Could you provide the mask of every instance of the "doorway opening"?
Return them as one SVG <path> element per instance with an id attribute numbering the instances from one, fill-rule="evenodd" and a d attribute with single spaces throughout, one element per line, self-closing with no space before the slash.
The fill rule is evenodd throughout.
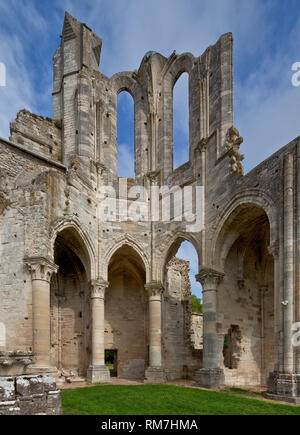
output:
<path id="1" fill-rule="evenodd" d="M 116 377 L 118 376 L 117 369 L 118 364 L 117 361 L 117 350 L 105 350 L 105 364 L 109 369 L 111 378 L 112 377 Z"/>

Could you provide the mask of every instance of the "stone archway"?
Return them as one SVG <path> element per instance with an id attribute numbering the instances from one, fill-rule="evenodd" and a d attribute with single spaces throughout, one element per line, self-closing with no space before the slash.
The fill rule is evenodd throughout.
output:
<path id="1" fill-rule="evenodd" d="M 52 276 L 50 290 L 51 324 L 51 362 L 53 366 L 57 367 L 63 376 L 68 377 L 86 377 L 88 367 L 91 357 L 90 301 L 89 288 L 89 258 L 83 242 L 74 229 L 70 227 L 63 230 L 56 236 L 54 247 L 54 258 L 55 264 L 59 267 L 57 275 Z"/>
<path id="2" fill-rule="evenodd" d="M 123 245 L 111 257 L 108 268 L 108 275 L 109 287 L 106 291 L 105 300 L 105 351 L 113 350 L 117 356 L 117 360 L 116 369 L 118 377 L 128 379 L 144 379 L 145 375 L 145 371 L 148 365 L 148 299 L 145 288 L 146 280 L 146 275 L 145 266 L 139 254 L 131 247 L 127 245 Z"/>
<path id="3" fill-rule="evenodd" d="M 193 291 L 197 285 L 197 291 L 201 292 L 201 288 L 200 284 L 191 281 L 191 271 L 195 277 L 199 267 L 199 253 L 195 242 L 180 234 L 173 240 L 165 254 L 162 271 L 164 292 L 163 303 L 163 357 L 166 376 L 168 380 L 187 378 L 193 378 L 196 371 L 201 367 L 202 359 L 202 313 L 193 313 L 192 299 Z M 181 253 L 181 247 L 185 244 L 185 250 Z M 190 264 L 193 257 L 196 264 Z"/>
<path id="4" fill-rule="evenodd" d="M 216 245 L 216 256 L 214 260 L 224 273 L 224 277 L 218 286 L 217 293 L 217 307 L 219 315 L 219 325 L 217 325 L 217 331 L 219 338 L 224 338 L 223 354 L 220 354 L 220 364 L 224 369 L 226 384 L 244 386 L 256 385 L 265 386 L 268 375 L 274 370 L 274 260 L 268 249 L 270 244 L 270 225 L 268 217 L 263 208 L 255 204 L 245 203 L 237 206 L 229 216 L 219 234 Z"/>

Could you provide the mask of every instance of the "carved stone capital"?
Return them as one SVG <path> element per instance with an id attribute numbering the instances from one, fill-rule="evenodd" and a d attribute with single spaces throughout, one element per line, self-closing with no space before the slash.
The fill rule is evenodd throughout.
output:
<path id="1" fill-rule="evenodd" d="M 96 163 L 96 167 L 98 175 L 103 176 L 107 173 L 107 169 L 106 166 L 101 163 L 97 161 Z"/>
<path id="2" fill-rule="evenodd" d="M 58 272 L 59 267 L 49 259 L 45 257 L 29 257 L 24 259 L 24 263 L 28 268 L 31 274 L 32 281 L 37 280 L 45 281 L 49 283 L 53 274 Z"/>
<path id="3" fill-rule="evenodd" d="M 272 243 L 268 248 L 269 253 L 275 258 L 273 259 L 277 259 L 279 255 L 279 247 L 280 249 L 279 241 L 276 241 Z"/>
<path id="4" fill-rule="evenodd" d="M 215 270 L 210 268 L 202 268 L 199 273 L 200 274 L 196 275 L 196 280 L 201 283 L 202 287 L 203 287 L 203 291 L 216 290 L 218 285 L 224 276 L 224 273 Z"/>
<path id="5" fill-rule="evenodd" d="M 151 281 L 151 282 L 146 284 L 145 287 L 145 288 L 148 293 L 150 297 L 153 296 L 161 296 L 163 292 L 164 289 L 162 283 L 160 282 L 155 281 Z"/>
<path id="6" fill-rule="evenodd" d="M 158 186 L 160 181 L 160 171 L 155 171 L 147 173 L 148 180 L 149 179 L 152 186 Z"/>
<path id="7" fill-rule="evenodd" d="M 109 286 L 109 282 L 99 279 L 97 280 L 91 281 L 90 288 L 91 286 L 91 299 L 104 299 L 105 297 L 105 292 L 106 290 Z"/>
<path id="8" fill-rule="evenodd" d="M 196 150 L 197 151 L 198 151 L 202 152 L 206 150 L 208 142 L 208 138 L 205 137 L 201 139 L 197 145 Z"/>

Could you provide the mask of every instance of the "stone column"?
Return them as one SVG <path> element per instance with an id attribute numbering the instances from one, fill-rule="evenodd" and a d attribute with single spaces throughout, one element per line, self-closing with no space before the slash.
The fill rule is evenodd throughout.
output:
<path id="1" fill-rule="evenodd" d="M 295 306 L 294 294 L 296 294 L 295 287 L 295 267 L 296 263 L 295 252 L 294 209 L 295 202 L 294 197 L 295 190 L 294 187 L 294 155 L 290 153 L 284 156 L 284 170 L 283 174 L 284 180 L 284 189 L 283 196 L 284 200 L 283 217 L 283 233 L 284 237 L 283 242 L 283 297 L 281 301 L 283 338 L 283 367 L 279 373 L 274 372 L 269 378 L 268 387 L 268 391 L 271 396 L 275 395 L 275 398 L 289 401 L 299 403 L 300 383 L 300 375 L 296 374 L 296 365 L 294 359 L 294 349 L 292 339 L 293 332 L 292 328 L 294 320 Z"/>
<path id="2" fill-rule="evenodd" d="M 145 373 L 146 383 L 161 383 L 165 382 L 165 375 L 162 363 L 162 299 L 163 287 L 161 283 L 153 281 L 148 284 L 144 285 L 149 295 L 149 366 Z"/>
<path id="3" fill-rule="evenodd" d="M 293 154 L 286 154 L 284 162 L 284 292 L 283 311 L 284 343 L 284 374 L 292 374 L 294 368 L 292 338 L 292 324 L 294 320 L 294 238 L 294 161 Z"/>
<path id="4" fill-rule="evenodd" d="M 87 373 L 87 381 L 93 383 L 105 383 L 110 382 L 110 373 L 108 368 L 105 364 L 104 332 L 104 323 L 105 319 L 104 314 L 104 307 L 105 291 L 108 287 L 109 283 L 103 280 L 91 281 L 91 297 L 92 331 L 92 361 Z"/>
<path id="5" fill-rule="evenodd" d="M 297 322 L 300 322 L 300 142 L 298 142 L 297 149 L 297 162 L 296 171 L 297 187 L 296 185 L 297 193 L 297 200 L 296 223 L 296 232 L 297 236 L 296 241 L 296 250 L 297 254 L 296 267 L 297 267 L 296 274 L 296 292 L 295 290 L 296 295 L 297 307 L 296 306 L 297 319 L 296 317 Z M 296 370 L 297 374 L 300 374 L 300 347 L 297 347 L 296 351 L 297 357 Z"/>
<path id="6" fill-rule="evenodd" d="M 262 285 L 259 289 L 261 308 L 261 374 L 262 384 L 265 384 L 265 378 L 267 374 L 265 371 L 266 366 L 265 361 L 265 296 L 269 289 L 267 285 Z"/>
<path id="7" fill-rule="evenodd" d="M 279 242 L 277 241 L 270 246 L 269 249 L 270 254 L 273 256 L 274 262 L 274 359 L 275 357 L 274 364 L 274 371 L 279 373 L 280 361 L 280 344 L 281 320 L 280 316 L 281 308 L 280 286 L 279 265 Z"/>
<path id="8" fill-rule="evenodd" d="M 50 356 L 50 345 L 51 347 L 50 337 L 50 282 L 52 274 L 58 272 L 58 266 L 48 259 L 43 257 L 34 257 L 30 258 L 26 258 L 24 261 L 31 273 L 32 287 L 32 311 L 33 333 L 33 339 L 34 365 L 28 367 L 27 372 L 41 373 L 46 372 L 56 372 L 55 368 L 51 367 Z"/>
<path id="9" fill-rule="evenodd" d="M 221 388 L 224 383 L 224 373 L 220 366 L 220 357 L 223 347 L 223 341 L 218 340 L 217 327 L 217 287 L 224 274 L 209 268 L 203 268 L 195 278 L 201 283 L 203 288 L 203 368 L 197 371 L 195 380 L 197 386 L 201 386 L 207 388 Z"/>

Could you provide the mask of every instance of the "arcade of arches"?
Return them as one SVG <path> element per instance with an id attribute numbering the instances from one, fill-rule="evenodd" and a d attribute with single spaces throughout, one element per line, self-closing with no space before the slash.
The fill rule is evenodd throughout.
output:
<path id="1" fill-rule="evenodd" d="M 197 278 L 203 286 L 203 302 L 204 322 L 200 340 L 194 324 L 191 306 L 191 286 L 189 276 L 189 263 L 175 256 L 183 239 L 176 240 L 169 250 L 164 268 L 164 281 L 161 288 L 156 282 L 147 286 L 145 264 L 134 248 L 125 244 L 112 255 L 108 267 L 108 278 L 102 298 L 102 310 L 94 312 L 104 316 L 97 335 L 102 344 L 98 350 L 100 357 L 94 361 L 93 352 L 94 331 L 93 304 L 95 300 L 91 297 L 90 282 L 90 260 L 83 243 L 73 230 L 67 229 L 58 234 L 55 242 L 54 259 L 59 271 L 51 279 L 51 365 L 58 368 L 63 376 L 86 378 L 90 365 L 102 367 L 105 363 L 105 354 L 109 353 L 113 367 L 112 375 L 127 379 L 145 379 L 148 367 L 163 367 L 163 379 L 175 379 L 185 377 L 201 376 L 200 367 L 222 369 L 226 385 L 266 385 L 267 378 L 275 363 L 274 340 L 274 259 L 268 249 L 270 242 L 270 227 L 267 215 L 262 208 L 252 204 L 242 204 L 233 211 L 224 224 L 217 238 L 215 263 L 218 276 L 211 270 L 202 268 Z M 157 327 L 154 334 L 153 322 Z"/>

